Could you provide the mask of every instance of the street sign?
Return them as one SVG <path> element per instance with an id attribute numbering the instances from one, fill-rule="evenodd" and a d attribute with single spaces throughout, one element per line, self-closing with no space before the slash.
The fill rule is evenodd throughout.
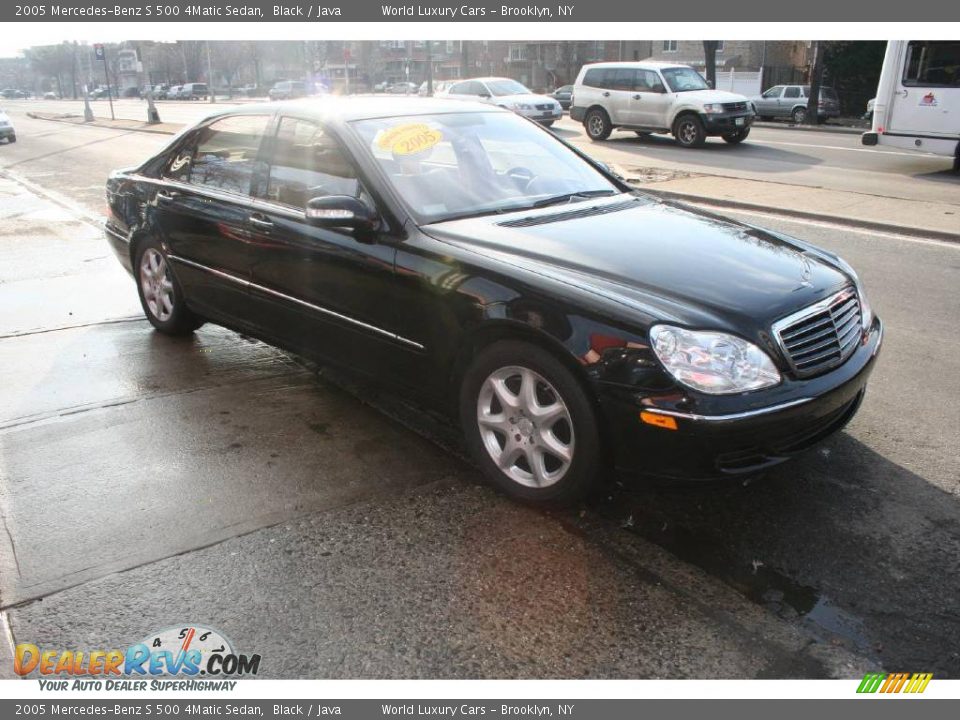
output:
<path id="1" fill-rule="evenodd" d="M 95 56 L 97 60 L 105 60 L 105 53 L 103 44 L 95 44 L 94 46 L 95 52 Z"/>

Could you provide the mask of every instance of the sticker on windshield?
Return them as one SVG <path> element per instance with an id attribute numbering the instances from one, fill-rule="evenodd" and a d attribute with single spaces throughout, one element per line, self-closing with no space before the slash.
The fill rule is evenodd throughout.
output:
<path id="1" fill-rule="evenodd" d="M 376 144 L 380 149 L 389 151 L 396 155 L 409 155 L 421 153 L 437 145 L 442 139 L 442 133 L 422 123 L 417 124 L 405 124 L 385 131 L 376 139 Z"/>

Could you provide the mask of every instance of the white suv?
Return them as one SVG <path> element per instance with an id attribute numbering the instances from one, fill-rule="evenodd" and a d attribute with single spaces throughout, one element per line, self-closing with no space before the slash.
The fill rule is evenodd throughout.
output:
<path id="1" fill-rule="evenodd" d="M 702 76 L 689 66 L 655 62 L 613 62 L 586 65 L 582 67 L 575 84 L 570 115 L 573 120 L 583 122 L 587 135 L 593 140 L 604 140 L 617 128 L 633 130 L 641 136 L 657 133 L 672 133 L 678 144 L 687 147 L 702 146 L 707 136 L 719 136 L 729 143 L 740 143 L 747 137 L 755 115 L 747 98 L 737 94 L 711 89 Z"/>

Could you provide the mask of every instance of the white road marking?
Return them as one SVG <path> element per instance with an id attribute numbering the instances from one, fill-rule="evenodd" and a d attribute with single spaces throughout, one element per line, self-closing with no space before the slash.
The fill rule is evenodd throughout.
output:
<path id="1" fill-rule="evenodd" d="M 921 159 L 936 160 L 942 161 L 951 159 L 930 153 L 920 152 L 908 152 L 885 150 L 877 150 L 873 148 L 859 147 L 850 147 L 779 141 L 761 140 L 750 140 L 751 144 L 790 146 L 810 148 L 816 148 L 836 150 L 905 156 Z"/>

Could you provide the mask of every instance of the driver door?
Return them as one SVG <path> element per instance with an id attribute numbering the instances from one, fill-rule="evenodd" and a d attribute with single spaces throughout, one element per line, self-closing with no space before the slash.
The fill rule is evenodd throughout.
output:
<path id="1" fill-rule="evenodd" d="M 282 345 L 345 366 L 378 375 L 393 375 L 393 369 L 403 364 L 402 356 L 416 350 L 415 344 L 397 339 L 393 330 L 398 306 L 394 296 L 396 246 L 377 231 L 362 236 L 349 229 L 321 228 L 306 222 L 304 211 L 308 199 L 347 194 L 374 206 L 374 201 L 364 189 L 351 156 L 331 133 L 316 120 L 280 115 L 263 153 L 267 172 L 255 190 L 254 210 L 249 219 L 254 248 L 250 293 L 257 306 L 255 321 L 259 331 Z"/>

